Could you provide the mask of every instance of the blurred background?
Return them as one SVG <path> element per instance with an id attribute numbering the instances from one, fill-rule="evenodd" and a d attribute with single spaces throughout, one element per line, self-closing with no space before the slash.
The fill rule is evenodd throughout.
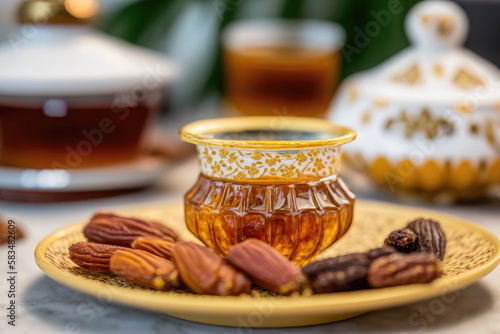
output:
<path id="1" fill-rule="evenodd" d="M 404 29 L 406 14 L 420 0 L 334 0 L 330 1 L 314 0 L 66 0 L 0 0 L 0 78 L 0 126 L 1 130 L 0 198 L 23 199 L 14 192 L 36 189 L 35 200 L 42 200 L 56 189 L 87 191 L 137 187 L 151 182 L 163 172 L 162 163 L 150 164 L 151 156 L 162 156 L 170 160 L 182 160 L 193 153 L 192 147 L 179 144 L 176 134 L 180 126 L 191 120 L 228 115 L 228 104 L 248 115 L 266 114 L 314 116 L 325 117 L 340 84 L 351 75 L 374 68 L 410 45 Z M 253 50 L 247 54 L 223 45 L 223 31 L 244 19 L 267 19 L 318 20 L 334 23 L 339 27 L 320 27 L 310 40 L 327 53 L 309 54 L 301 49 Z M 497 14 L 500 9 L 500 0 L 456 0 L 469 18 L 470 27 L 465 46 L 495 65 L 500 66 L 500 41 L 493 32 L 500 28 Z M 423 173 L 435 175 L 435 179 L 454 172 L 462 191 L 468 194 L 473 187 L 482 189 L 500 180 L 499 149 L 495 145 L 500 127 L 487 125 L 485 137 L 493 144 L 480 160 L 473 161 L 466 157 L 467 166 L 455 169 L 447 160 Z M 151 93 L 134 90 L 145 77 L 144 69 L 161 63 L 169 78 Z M 108 114 L 113 128 L 120 108 L 133 115 L 102 141 L 101 122 Z M 396 168 L 384 161 L 371 161 L 367 173 L 375 174 Z M 93 174 L 83 174 L 83 168 L 109 167 L 91 187 L 87 181 Z M 37 21 L 36 11 L 45 11 L 52 6 L 63 8 L 52 19 Z M 235 34 L 228 39 L 233 44 L 244 44 L 251 34 Z M 126 100 L 129 94 L 136 98 L 132 107 L 116 107 L 117 101 Z M 467 85 L 483 80 L 467 72 L 463 79 Z M 93 26 L 100 34 L 76 29 L 80 25 Z M 445 189 L 437 181 L 431 180 L 431 191 Z M 472 136 L 483 131 L 472 123 Z M 329 33 L 335 36 L 335 43 L 323 38 Z M 408 71 L 404 80 L 411 80 L 414 72 Z M 117 174 L 120 165 L 130 173 Z M 418 185 L 418 178 L 405 178 Z M 96 186 L 103 179 L 109 186 Z M 143 165 L 152 166 L 144 173 Z M 319 33 L 330 28 L 337 31 Z M 434 90 L 431 99 L 439 94 Z M 63 35 L 65 31 L 76 35 Z M 131 167 L 123 164 L 136 163 Z"/>
<path id="2" fill-rule="evenodd" d="M 183 76 L 175 84 L 170 95 L 170 112 L 181 111 L 186 107 L 195 105 L 211 94 L 220 94 L 223 89 L 221 58 L 220 31 L 232 21 L 248 18 L 276 17 L 283 18 L 311 18 L 337 22 L 344 27 L 346 34 L 346 45 L 353 45 L 357 32 L 356 27 L 362 27 L 373 18 L 371 12 L 386 9 L 390 0 L 369 0 L 361 1 L 339 0 L 327 1 L 317 0 L 155 0 L 108 0 L 99 2 L 100 8 L 95 24 L 100 30 L 135 44 L 151 48 L 167 55 L 182 66 Z M 350 61 L 342 63 L 342 77 L 374 66 L 406 47 L 408 43 L 403 27 L 406 12 L 420 0 L 399 1 L 403 9 L 400 15 L 394 15 L 390 23 L 365 47 L 351 54 Z M 492 32 L 497 31 L 500 25 L 496 15 L 500 9 L 500 0 L 458 0 L 457 2 L 465 9 L 470 18 L 471 28 L 466 46 L 500 66 L 500 41 Z M 20 0 L 0 0 L 0 41 L 8 40 L 9 34 L 16 33 L 18 26 L 16 19 Z"/>

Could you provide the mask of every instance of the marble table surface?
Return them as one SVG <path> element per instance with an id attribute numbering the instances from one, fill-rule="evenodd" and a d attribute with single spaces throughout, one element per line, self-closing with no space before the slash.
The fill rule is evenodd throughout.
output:
<path id="1" fill-rule="evenodd" d="M 105 333 L 112 334 L 135 333 L 326 333 L 464 333 L 491 334 L 500 333 L 500 268 L 496 270 L 478 282 L 458 292 L 454 302 L 440 303 L 430 300 L 395 308 L 371 312 L 348 320 L 322 325 L 298 328 L 274 329 L 230 328 L 206 325 L 181 320 L 165 315 L 106 303 L 67 288 L 51 280 L 35 264 L 33 253 L 37 243 L 50 233 L 72 222 L 85 220 L 98 208 L 110 209 L 133 205 L 178 202 L 194 182 L 197 168 L 195 161 L 189 161 L 171 169 L 157 185 L 144 191 L 112 198 L 55 204 L 25 204 L 0 202 L 0 212 L 2 216 L 14 219 L 22 225 L 28 237 L 17 243 L 18 258 L 17 317 L 15 328 L 7 325 L 6 310 L 7 305 L 6 260 L 6 247 L 0 247 L 0 310 L 0 334 L 50 334 Z M 496 197 L 478 204 L 455 207 L 439 207 L 435 209 L 475 221 L 500 236 L 500 198 Z M 381 196 L 368 193 L 358 193 L 359 198 L 389 200 Z"/>

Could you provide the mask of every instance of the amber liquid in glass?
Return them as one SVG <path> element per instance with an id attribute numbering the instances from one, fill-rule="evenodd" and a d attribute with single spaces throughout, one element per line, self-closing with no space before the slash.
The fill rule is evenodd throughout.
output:
<path id="1" fill-rule="evenodd" d="M 226 255 L 231 246 L 249 238 L 256 238 L 269 244 L 297 265 L 303 265 L 311 261 L 318 253 L 331 245 L 343 235 L 349 228 L 352 220 L 354 200 L 354 195 L 340 179 L 290 184 L 268 183 L 240 183 L 213 179 L 201 175 L 194 187 L 185 196 L 185 212 L 188 229 L 203 242 L 222 256 Z"/>
<path id="2" fill-rule="evenodd" d="M 226 50 L 224 54 L 225 78 L 225 92 L 227 101 L 237 112 L 247 116 L 261 115 L 294 116 L 324 116 L 330 104 L 338 85 L 340 66 L 340 56 L 338 51 L 329 51 L 298 46 L 256 46 L 243 48 Z"/>
<path id="3" fill-rule="evenodd" d="M 110 105 L 86 107 L 74 107 L 68 106 L 67 114 L 62 117 L 50 117 L 46 115 L 41 107 L 30 107 L 10 105 L 0 105 L 0 163 L 5 166 L 41 169 L 46 168 L 70 168 L 97 167 L 132 160 L 137 154 L 139 150 L 139 141 L 147 120 L 151 113 L 150 108 L 140 104 L 135 106 L 119 110 L 113 110 Z"/>

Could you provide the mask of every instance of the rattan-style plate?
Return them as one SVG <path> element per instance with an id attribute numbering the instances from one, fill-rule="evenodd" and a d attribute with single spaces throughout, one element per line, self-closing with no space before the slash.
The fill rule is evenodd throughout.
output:
<path id="1" fill-rule="evenodd" d="M 448 239 L 448 244 L 444 260 L 444 277 L 429 284 L 421 284 L 379 289 L 308 296 L 280 297 L 255 289 L 251 296 L 227 297 L 197 295 L 187 291 L 159 292 L 126 283 L 117 276 L 91 273 L 76 266 L 68 257 L 68 247 L 75 242 L 86 240 L 81 231 L 85 223 L 70 225 L 48 236 L 35 249 L 36 262 L 47 275 L 56 281 L 73 289 L 114 302 L 139 308 L 162 312 L 179 318 L 208 324 L 245 327 L 286 327 L 318 324 L 336 321 L 374 310 L 410 303 L 434 297 L 468 285 L 492 271 L 500 261 L 500 242 L 496 236 L 479 226 L 459 218 L 428 210 L 368 201 L 356 201 L 354 221 L 351 228 L 345 236 L 330 248 L 320 254 L 320 258 L 380 247 L 390 231 L 404 227 L 408 221 L 420 217 L 428 217 L 439 221 Z M 123 214 L 163 221 L 177 230 L 183 239 L 195 240 L 185 227 L 182 204 L 167 206 L 144 207 L 118 211 Z"/>

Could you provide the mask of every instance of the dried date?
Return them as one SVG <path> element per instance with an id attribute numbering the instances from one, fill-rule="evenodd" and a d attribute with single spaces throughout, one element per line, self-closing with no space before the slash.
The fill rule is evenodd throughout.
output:
<path id="1" fill-rule="evenodd" d="M 243 293 L 249 294 L 251 289 L 251 281 L 242 273 L 237 270 L 219 256 L 211 249 L 196 244 L 191 242 L 180 241 L 175 244 L 172 254 L 173 259 L 185 284 L 194 291 L 200 294 L 219 295 L 223 296 L 232 295 L 239 295 Z"/>
<path id="2" fill-rule="evenodd" d="M 24 237 L 22 229 L 16 224 L 15 226 L 15 230 L 12 229 L 13 225 L 9 230 L 10 225 L 6 222 L 2 221 L 0 221 L 0 244 L 6 243 L 10 240 L 14 240 L 18 241 Z"/>
<path id="3" fill-rule="evenodd" d="M 431 253 L 437 256 L 441 260 L 443 260 L 447 242 L 446 237 L 444 233 L 441 228 L 439 223 L 430 219 L 419 218 L 413 221 L 408 224 L 407 228 L 411 229 L 418 237 L 417 244 L 417 251 L 423 253 Z"/>
<path id="4" fill-rule="evenodd" d="M 226 258 L 231 264 L 251 277 L 254 283 L 263 288 L 273 291 L 279 292 L 283 286 L 295 280 L 300 272 L 300 269 L 283 256 L 277 250 L 265 243 L 256 239 L 248 239 L 243 242 L 231 247 Z"/>
<path id="5" fill-rule="evenodd" d="M 72 261 L 79 266 L 87 270 L 95 272 L 109 272 L 109 264 L 111 256 L 118 250 L 126 250 L 129 248 L 114 245 L 94 243 L 90 242 L 79 242 L 69 247 L 69 256 Z"/>
<path id="6" fill-rule="evenodd" d="M 368 277 L 368 282 L 371 287 L 375 288 L 379 288 L 419 283 L 427 283 L 432 281 L 442 275 L 441 261 L 434 254 L 406 254 L 400 253 L 382 257 L 373 262 L 369 268 Z"/>
<path id="7" fill-rule="evenodd" d="M 173 289 L 182 287 L 183 284 L 175 266 L 171 261 L 144 251 L 130 249 L 128 250 L 118 250 L 111 257 L 109 266 L 111 272 L 121 277 L 128 282 L 163 291 L 168 291 Z"/>
<path id="8" fill-rule="evenodd" d="M 393 247 L 399 251 L 407 253 L 411 252 L 416 250 L 418 245 L 418 238 L 415 232 L 409 228 L 405 228 L 405 229 L 393 231 L 385 241 L 385 245 Z"/>
<path id="9" fill-rule="evenodd" d="M 172 249 L 175 243 L 173 240 L 155 237 L 139 237 L 131 244 L 131 248 L 145 251 L 158 256 L 171 260 L 172 258 Z"/>
<path id="10" fill-rule="evenodd" d="M 171 229 L 165 225 L 157 222 L 138 219 L 136 218 L 124 217 L 109 213 L 103 213 L 99 212 L 94 215 L 82 231 L 89 241 L 93 242 L 118 245 L 121 246 L 130 247 L 133 241 L 137 238 L 143 236 L 152 236 L 174 241 L 178 240 L 177 234 Z"/>
<path id="11" fill-rule="evenodd" d="M 317 261 L 311 263 L 302 268 L 302 275 L 299 275 L 294 283 L 286 285 L 281 291 L 284 295 L 296 291 L 304 291 L 309 289 L 316 294 L 356 290 L 365 289 L 370 288 L 367 279 L 369 267 L 376 259 L 396 253 L 397 251 L 391 247 L 384 247 L 375 249 L 363 253 L 353 253 Z"/>

